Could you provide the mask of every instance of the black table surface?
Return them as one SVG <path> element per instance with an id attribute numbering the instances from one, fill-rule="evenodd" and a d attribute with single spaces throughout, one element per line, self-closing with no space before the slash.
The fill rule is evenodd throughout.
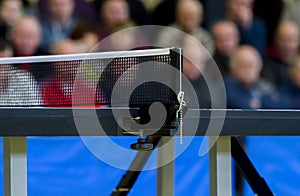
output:
<path id="1" fill-rule="evenodd" d="M 76 136 L 80 135 L 85 136 L 124 136 L 124 130 L 117 123 L 113 115 L 112 108 L 99 108 L 95 109 L 87 108 L 31 108 L 0 108 L 0 136 Z M 300 135 L 300 110 L 221 110 L 199 109 L 189 109 L 184 116 L 183 125 L 183 133 L 186 137 L 195 135 L 199 136 L 208 135 L 233 136 L 251 136 L 255 135 L 262 136 L 267 135 L 282 136 L 289 135 L 293 136 Z M 118 119 L 128 127 L 131 127 L 128 123 L 133 117 L 127 113 L 129 109 L 134 118 L 138 113 L 138 109 L 132 108 L 121 108 L 113 108 L 118 111 Z M 84 122 L 82 126 L 89 127 L 84 131 L 78 132 L 78 126 L 74 119 Z M 221 129 L 219 130 L 211 130 L 207 134 L 207 128 L 209 123 Z M 95 118 L 100 122 L 104 131 L 99 131 L 94 123 Z M 200 123 L 196 131 L 192 130 L 192 127 L 195 127 L 195 123 Z"/>

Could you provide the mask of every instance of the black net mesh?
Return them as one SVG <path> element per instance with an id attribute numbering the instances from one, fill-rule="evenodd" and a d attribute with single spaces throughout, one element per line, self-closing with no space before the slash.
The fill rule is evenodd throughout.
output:
<path id="1" fill-rule="evenodd" d="M 155 50 L 130 51 L 118 56 L 119 52 L 103 53 L 100 55 L 64 55 L 33 58 L 29 57 L 0 59 L 0 107 L 15 106 L 19 107 L 38 106 L 52 107 L 77 106 L 111 105 L 112 101 L 112 93 L 115 86 L 113 99 L 116 106 L 126 106 L 151 103 L 156 101 L 174 105 L 177 101 L 176 94 L 168 87 L 160 82 L 152 81 L 148 81 L 137 86 L 137 83 L 146 76 L 153 74 L 163 78 L 167 81 L 174 84 L 178 83 L 179 78 L 170 73 L 167 64 L 179 69 L 180 63 L 178 60 L 180 54 L 173 49 L 153 49 Z M 141 69 L 141 64 L 146 65 Z M 129 98 L 127 92 L 131 92 Z M 161 54 L 157 53 L 161 50 Z"/>

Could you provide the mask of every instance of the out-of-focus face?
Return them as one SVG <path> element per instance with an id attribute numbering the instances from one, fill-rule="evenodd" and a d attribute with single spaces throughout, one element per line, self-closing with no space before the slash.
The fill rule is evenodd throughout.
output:
<path id="1" fill-rule="evenodd" d="M 277 31 L 275 43 L 279 53 L 283 56 L 288 55 L 295 55 L 298 53 L 299 45 L 299 29 L 296 24 L 295 24 L 291 22 L 284 22 L 280 24 L 279 27 Z"/>
<path id="2" fill-rule="evenodd" d="M 53 19 L 59 22 L 63 22 L 62 23 L 70 19 L 72 16 L 74 9 L 74 0 L 48 0 L 49 6 L 49 10 Z"/>
<path id="3" fill-rule="evenodd" d="M 230 14 L 234 14 L 234 15 L 238 13 L 242 12 L 249 9 L 249 8 L 253 8 L 252 7 L 253 0 L 228 0 L 227 2 L 228 12 L 229 10 Z"/>
<path id="4" fill-rule="evenodd" d="M 200 7 L 195 3 L 192 1 L 187 1 L 180 4 L 179 5 L 177 12 L 177 21 L 183 28 L 185 32 L 190 33 L 196 28 L 200 25 L 202 18 L 202 11 Z"/>
<path id="5" fill-rule="evenodd" d="M 117 24 L 122 23 L 128 20 L 129 20 L 129 12 L 127 2 L 124 0 L 106 0 L 103 6 L 102 13 L 101 13 L 105 24 L 109 27 L 113 26 Z"/>
<path id="6" fill-rule="evenodd" d="M 22 55 L 33 55 L 39 46 L 41 38 L 41 31 L 40 26 L 37 20 L 31 17 L 27 17 L 22 19 L 18 22 L 13 30 L 12 35 L 12 42 L 14 46 L 17 53 L 17 54 Z"/>
<path id="7" fill-rule="evenodd" d="M 228 9 L 228 13 L 227 13 L 229 18 L 237 23 L 241 26 L 245 28 L 249 28 L 252 23 L 253 17 L 253 13 L 252 8 L 253 0 L 228 0 L 228 5 L 227 3 Z"/>
<path id="8" fill-rule="evenodd" d="M 258 53 L 254 48 L 247 46 L 243 46 L 239 48 L 238 48 L 236 52 L 234 54 L 234 59 L 231 65 L 231 69 L 232 73 L 238 80 L 247 85 L 250 85 L 256 82 L 259 77 L 261 69 L 261 62 L 260 57 Z"/>
<path id="9" fill-rule="evenodd" d="M 21 17 L 22 13 L 22 2 L 19 0 L 4 0 L 1 7 L 0 12 L 0 16 L 1 18 L 7 25 L 12 26 L 16 24 L 17 20 Z"/>
<path id="10" fill-rule="evenodd" d="M 215 25 L 212 30 L 215 44 L 216 49 L 222 54 L 226 56 L 229 56 L 234 52 L 238 45 L 239 41 L 239 37 L 238 32 L 236 27 L 233 23 L 227 22 L 220 22 Z"/>

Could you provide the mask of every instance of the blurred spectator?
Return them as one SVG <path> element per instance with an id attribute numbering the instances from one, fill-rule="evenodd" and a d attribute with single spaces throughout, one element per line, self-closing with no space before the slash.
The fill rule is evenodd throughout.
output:
<path id="1" fill-rule="evenodd" d="M 41 29 L 40 25 L 38 21 L 35 17 L 31 16 L 24 16 L 18 21 L 12 30 L 11 35 L 11 39 L 14 50 L 14 56 L 30 56 L 43 55 L 48 53 L 43 52 L 40 47 L 41 37 Z M 27 64 L 19 64 L 17 67 L 22 70 L 32 73 L 36 80 L 42 79 L 50 74 L 51 74 L 51 67 L 49 66 L 37 64 L 31 64 L 25 63 Z"/>
<path id="2" fill-rule="evenodd" d="M 17 69 L 11 65 L 7 64 L 0 64 L 0 71 L 1 75 L 0 78 L 0 105 L 3 106 L 18 106 L 16 105 L 26 106 L 41 105 L 41 101 L 40 96 L 37 85 L 34 79 L 31 74 L 22 70 Z M 13 49 L 9 42 L 2 38 L 0 38 L 0 58 L 7 57 L 12 57 L 13 53 Z"/>
<path id="3" fill-rule="evenodd" d="M 262 20 L 259 19 L 254 16 L 252 8 L 253 4 L 253 0 L 227 0 L 227 11 L 228 19 L 232 20 L 233 21 L 237 24 L 240 36 L 240 44 L 245 44 L 250 45 L 257 49 L 262 56 L 264 56 L 266 51 L 267 41 L 266 27 Z"/>
<path id="4" fill-rule="evenodd" d="M 276 57 L 288 64 L 298 55 L 299 51 L 299 38 L 300 34 L 299 31 L 299 27 L 296 23 L 289 21 L 284 21 L 279 24 L 279 25 L 276 32 L 276 36 L 274 41 L 275 43 L 275 47 L 276 53 L 274 57 L 276 58 Z"/>
<path id="5" fill-rule="evenodd" d="M 253 0 L 253 14 L 264 22 L 266 27 L 267 33 L 267 41 L 269 46 L 272 42 L 274 37 L 274 33 L 277 26 L 280 20 L 283 4 L 283 0 Z M 211 29 L 211 28 L 214 24 L 220 20 L 224 20 L 226 17 L 226 1 L 228 0 L 202 0 L 204 7 L 205 12 L 204 25 L 207 29 Z M 271 11 L 268 10 L 273 10 Z"/>
<path id="6" fill-rule="evenodd" d="M 0 36 L 8 40 L 10 39 L 9 35 L 12 28 L 17 22 L 22 15 L 23 9 L 22 1 L 20 0 L 4 0 L 0 1 Z"/>
<path id="7" fill-rule="evenodd" d="M 53 77 L 46 82 L 41 85 L 41 92 L 43 103 L 47 106 L 62 106 L 81 105 L 79 106 L 88 105 L 93 105 L 95 100 L 96 100 L 95 92 L 90 84 L 83 78 L 79 72 L 80 67 L 81 63 L 77 60 L 72 61 L 62 61 L 54 62 L 54 73 Z M 77 53 L 76 48 L 64 41 L 55 44 L 54 54 L 60 55 L 65 54 L 72 54 Z"/>
<path id="8" fill-rule="evenodd" d="M 150 17 L 143 3 L 139 0 L 125 0 L 128 6 L 129 12 L 129 17 L 134 20 L 137 25 L 145 25 L 150 23 Z M 102 7 L 106 0 L 95 0 L 94 3 L 95 7 L 97 11 L 102 10 L 103 10 Z M 112 0 L 107 0 L 110 1 Z"/>
<path id="9" fill-rule="evenodd" d="M 148 48 L 149 44 L 145 35 L 143 31 L 138 31 L 140 30 L 136 28 L 132 28 L 130 27 L 135 27 L 135 24 L 130 21 L 128 21 L 114 26 L 111 30 L 111 35 L 105 39 L 100 42 L 101 44 L 98 45 L 98 51 L 124 51 L 136 49 L 143 49 Z"/>
<path id="10" fill-rule="evenodd" d="M 82 18 L 92 24 L 96 24 L 100 21 L 98 21 L 98 16 L 96 11 L 91 3 L 85 0 L 73 0 L 74 2 L 74 15 L 79 18 Z M 49 4 L 48 1 L 50 0 L 39 0 L 38 3 L 38 10 L 42 19 L 46 19 L 50 17 L 51 10 L 50 12 L 49 8 Z"/>
<path id="11" fill-rule="evenodd" d="M 273 85 L 269 82 L 261 78 L 260 77 L 260 72 L 262 68 L 262 61 L 260 56 L 256 49 L 250 46 L 240 46 L 233 55 L 230 63 L 231 75 L 225 79 L 225 85 L 227 93 L 227 104 L 228 108 L 239 109 L 247 109 L 270 108 L 279 108 L 284 107 L 284 103 L 280 98 L 279 94 Z"/>
<path id="12" fill-rule="evenodd" d="M 74 16 L 74 6 L 75 8 L 74 0 L 48 0 L 48 2 L 50 14 L 49 18 L 46 19 L 42 21 L 42 30 L 43 34 L 42 45 L 43 49 L 51 53 L 51 49 L 52 45 L 56 43 L 65 39 L 70 38 L 71 32 L 77 27 L 82 25 L 84 26 L 88 25 L 86 21 L 82 21 L 78 19 L 78 18 Z"/>
<path id="13" fill-rule="evenodd" d="M 193 37 L 189 36 L 188 36 L 184 38 L 183 43 L 183 49 L 184 47 L 183 54 L 184 58 L 183 59 L 183 71 L 184 75 L 188 78 L 191 83 L 192 84 L 197 96 L 200 109 L 201 108 L 211 108 L 211 99 L 209 90 L 208 86 L 206 82 L 203 74 L 204 74 L 207 69 L 207 65 L 208 57 L 206 52 L 205 54 L 204 48 L 200 45 L 197 42 Z M 186 96 L 189 97 L 189 95 Z"/>
<path id="14" fill-rule="evenodd" d="M 177 2 L 180 0 L 162 0 L 162 2 L 158 4 L 153 12 L 152 17 L 152 23 L 155 25 L 160 25 L 167 26 L 175 22 L 176 14 L 176 8 Z"/>
<path id="15" fill-rule="evenodd" d="M 73 16 L 74 6 L 75 6 L 73 0 L 47 0 L 48 4 L 50 13 L 50 16 L 46 19 L 42 21 L 42 26 L 43 34 L 42 45 L 44 49 L 50 51 L 50 49 L 51 45 L 57 43 L 57 42 L 62 40 L 68 38 L 68 37 L 70 33 L 76 25 L 77 21 L 76 20 Z"/>
<path id="16" fill-rule="evenodd" d="M 225 21 L 220 21 L 214 24 L 212 28 L 212 33 L 214 40 L 215 50 L 213 54 L 213 58 L 218 66 L 222 74 L 223 75 L 227 75 L 229 72 L 229 62 L 230 58 L 238 46 L 239 44 L 239 35 L 238 30 L 236 26 L 233 22 L 223 20 Z"/>
<path id="17" fill-rule="evenodd" d="M 92 52 L 96 50 L 97 49 L 93 47 L 99 42 L 97 33 L 95 29 L 88 25 L 80 25 L 76 27 L 75 27 L 71 33 L 70 34 L 69 38 L 67 38 L 52 45 L 51 49 L 51 53 L 56 54 L 60 54 L 61 52 L 56 51 L 61 47 L 66 47 L 67 54 L 78 53 L 83 53 Z"/>
<path id="18" fill-rule="evenodd" d="M 209 32 L 199 26 L 201 24 L 203 16 L 203 11 L 202 4 L 196 0 L 182 0 L 177 4 L 176 13 L 176 22 L 171 25 L 170 27 L 177 29 L 186 33 L 196 38 L 200 42 L 204 45 L 209 52 L 213 52 L 213 40 Z M 171 29 L 167 29 L 160 33 L 157 42 L 159 46 L 168 46 L 166 47 L 175 46 L 177 44 L 181 45 L 182 41 L 182 33 L 178 31 L 175 31 Z"/>
<path id="19" fill-rule="evenodd" d="M 275 88 L 271 83 L 264 79 L 260 78 L 260 72 L 262 68 L 262 60 L 260 55 L 256 49 L 251 46 L 244 45 L 237 48 L 232 57 L 230 61 L 230 65 L 231 75 L 225 78 L 225 85 L 227 97 L 227 108 L 232 109 L 262 109 L 279 108 L 286 107 L 286 103 L 284 99 L 281 98 L 279 94 Z M 237 167 L 235 167 L 235 183 L 236 195 L 243 195 L 244 182 L 241 174 Z M 245 138 L 241 137 L 243 138 L 238 138 L 241 145 L 245 148 Z"/>
<path id="20" fill-rule="evenodd" d="M 176 12 L 176 22 L 169 26 L 179 30 L 176 30 L 169 28 L 164 29 L 157 37 L 156 46 L 163 47 L 182 47 L 184 55 L 183 62 L 183 72 L 190 81 L 194 88 L 198 97 L 200 108 L 211 108 L 211 101 L 208 87 L 206 82 L 202 74 L 207 69 L 208 54 L 205 48 L 212 52 L 213 48 L 213 42 L 212 38 L 208 32 L 199 26 L 202 20 L 202 5 L 196 0 L 183 0 L 178 2 Z"/>
<path id="21" fill-rule="evenodd" d="M 14 48 L 15 56 L 28 56 L 41 55 L 46 54 L 40 49 L 41 35 L 41 29 L 40 25 L 38 21 L 35 17 L 31 16 L 24 16 L 18 20 L 15 26 L 12 30 L 11 35 L 11 40 Z"/>
<path id="22" fill-rule="evenodd" d="M 119 26 L 125 24 L 132 26 L 135 26 L 135 24 L 130 18 L 129 8 L 127 2 L 124 0 L 105 0 L 102 6 L 101 7 L 100 14 L 103 22 L 103 26 L 100 29 L 100 39 L 102 39 L 111 34 L 115 32 L 116 25 L 117 26 Z"/>
<path id="23" fill-rule="evenodd" d="M 201 73 L 205 67 L 205 62 L 206 60 L 203 49 L 201 46 L 196 43 L 192 43 L 197 40 L 189 36 L 186 36 L 183 40 L 183 57 L 184 55 L 183 62 L 183 72 L 186 76 L 187 78 L 191 80 L 196 80 L 199 76 L 200 78 Z"/>
<path id="24" fill-rule="evenodd" d="M 109 37 L 111 38 L 109 39 L 111 50 L 124 50 L 124 51 L 133 49 L 136 46 L 134 46 L 138 38 L 138 36 L 137 32 L 133 30 L 129 31 L 118 32 L 121 31 L 128 28 L 134 27 L 134 24 L 130 22 L 129 22 L 114 26 L 113 30 L 112 28 L 112 33 L 117 33 Z"/>
<path id="25" fill-rule="evenodd" d="M 300 109 L 300 57 L 298 56 L 295 60 L 293 64 L 288 68 L 288 72 L 289 80 L 285 85 L 281 86 L 281 92 L 283 96 L 287 96 L 288 100 L 289 100 L 290 108 L 295 109 Z"/>
<path id="26" fill-rule="evenodd" d="M 278 86 L 284 85 L 288 80 L 288 76 L 287 69 L 293 60 L 299 53 L 299 27 L 294 23 L 290 21 L 285 21 L 280 23 L 276 31 L 274 43 L 275 54 L 271 58 L 266 60 L 265 66 L 263 72 L 263 76 L 271 81 Z"/>
<path id="27" fill-rule="evenodd" d="M 299 28 L 300 24 L 300 1 L 298 0 L 283 0 L 284 3 L 282 15 L 282 20 L 285 21 L 285 20 L 292 21 L 298 25 Z"/>

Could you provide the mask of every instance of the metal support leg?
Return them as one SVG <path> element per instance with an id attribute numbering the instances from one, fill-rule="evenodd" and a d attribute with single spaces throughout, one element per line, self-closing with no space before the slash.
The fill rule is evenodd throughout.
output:
<path id="1" fill-rule="evenodd" d="M 237 138 L 233 137 L 231 138 L 232 156 L 235 161 L 235 162 L 240 169 L 243 175 L 252 189 L 254 193 L 258 195 L 269 196 L 274 196 L 274 195 L 265 180 L 259 174 L 254 166 L 241 146 L 238 141 Z"/>
<path id="2" fill-rule="evenodd" d="M 226 136 L 226 137 L 222 136 L 217 139 L 217 141 L 214 145 L 210 151 L 209 157 L 210 165 L 210 195 L 213 196 L 231 196 L 232 194 L 232 188 L 231 167 L 231 138 Z M 210 142 L 214 141 L 210 137 Z"/>
<path id="3" fill-rule="evenodd" d="M 158 156 L 158 166 L 163 165 L 165 166 L 163 166 L 158 168 L 157 181 L 157 195 L 160 196 L 173 196 L 174 194 L 174 139 L 175 138 L 171 139 L 173 137 L 162 136 L 160 142 L 159 141 Z M 173 160 L 167 164 L 166 164 L 169 160 Z"/>
<path id="4" fill-rule="evenodd" d="M 139 151 L 135 158 L 131 164 L 128 170 L 123 176 L 116 188 L 112 192 L 111 196 L 116 196 L 127 195 L 131 190 L 139 176 L 144 166 L 148 160 L 153 151 L 153 150 L 149 151 Z M 148 137 L 146 142 L 152 142 L 154 147 L 155 148 L 160 140 L 160 137 Z"/>
<path id="5" fill-rule="evenodd" d="M 4 195 L 7 196 L 27 196 L 27 168 L 26 145 L 26 137 L 4 137 Z"/>

